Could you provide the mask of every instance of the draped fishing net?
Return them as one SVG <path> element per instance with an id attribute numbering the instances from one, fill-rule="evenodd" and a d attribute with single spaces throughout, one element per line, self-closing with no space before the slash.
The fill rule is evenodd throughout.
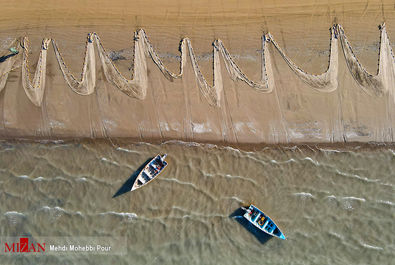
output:
<path id="1" fill-rule="evenodd" d="M 180 44 L 181 59 L 179 73 L 173 73 L 165 66 L 150 42 L 144 30 L 138 30 L 134 36 L 134 52 L 133 71 L 131 79 L 124 77 L 110 58 L 103 45 L 97 33 L 88 34 L 80 81 L 76 79 L 67 66 L 61 54 L 56 41 L 52 39 L 52 44 L 60 69 L 66 82 L 73 91 L 81 95 L 90 95 L 95 91 L 96 77 L 94 46 L 95 43 L 105 77 L 111 83 L 126 95 L 140 99 L 144 99 L 147 94 L 148 81 L 146 56 L 150 56 L 153 61 L 168 80 L 178 79 L 182 77 L 188 54 L 190 58 L 199 89 L 210 105 L 216 106 L 220 105 L 223 87 L 220 55 L 222 55 L 228 73 L 233 80 L 241 80 L 255 90 L 265 93 L 271 93 L 275 86 L 270 53 L 267 45 L 272 44 L 294 73 L 304 82 L 314 89 L 321 92 L 332 92 L 338 88 L 338 39 L 340 39 L 341 45 L 350 73 L 361 88 L 370 95 L 381 96 L 388 92 L 395 101 L 395 59 L 384 23 L 380 28 L 381 32 L 379 64 L 377 75 L 370 75 L 358 61 L 354 53 L 341 25 L 334 25 L 331 29 L 329 60 L 327 71 L 318 75 L 305 72 L 292 61 L 281 48 L 270 33 L 263 36 L 262 41 L 261 66 L 261 80 L 257 82 L 250 79 L 240 68 L 234 60 L 222 41 L 218 39 L 213 42 L 213 85 L 210 85 L 200 70 L 190 39 L 184 37 Z M 42 45 L 36 69 L 32 79 L 28 60 L 29 46 L 27 36 L 20 40 L 16 40 L 10 44 L 10 49 L 14 49 L 11 57 L 10 51 L 4 53 L 0 60 L 0 91 L 4 88 L 9 72 L 21 65 L 22 69 L 22 82 L 24 90 L 31 101 L 37 106 L 41 106 L 45 87 L 46 59 L 48 47 L 51 39 L 44 39 Z M 22 63 L 20 64 L 20 56 L 22 56 Z"/>
<path id="2" fill-rule="evenodd" d="M 45 86 L 46 66 L 46 62 L 48 46 L 51 40 L 46 38 L 42 42 L 42 46 L 39 57 L 35 73 L 33 79 L 31 77 L 31 73 L 28 60 L 29 46 L 28 38 L 24 37 L 22 40 L 23 55 L 22 66 L 22 85 L 24 89 L 26 94 L 33 104 L 37 106 L 41 106 L 42 101 L 44 93 Z"/>
<path id="3" fill-rule="evenodd" d="M 60 68 L 64 78 L 67 83 L 72 90 L 78 94 L 83 95 L 89 95 L 93 93 L 95 88 L 96 80 L 95 62 L 94 45 L 93 46 L 94 37 L 92 34 L 88 34 L 86 45 L 84 60 L 81 75 L 81 81 L 77 80 L 67 67 L 63 58 L 54 39 L 52 39 L 53 48 Z"/>
<path id="4" fill-rule="evenodd" d="M 324 92 L 331 92 L 337 89 L 338 84 L 337 80 L 338 70 L 338 47 L 336 31 L 336 26 L 331 27 L 331 35 L 330 48 L 329 63 L 327 71 L 325 73 L 318 75 L 310 74 L 304 71 L 293 62 L 285 54 L 269 32 L 268 38 L 273 45 L 277 49 L 281 56 L 296 75 L 302 80 L 313 88 L 319 91 Z"/>
<path id="5" fill-rule="evenodd" d="M 102 65 L 103 69 L 106 79 L 118 88 L 122 92 L 129 96 L 135 97 L 139 99 L 143 99 L 146 97 L 148 84 L 147 69 L 145 52 L 144 41 L 142 37 L 143 31 L 139 30 L 135 35 L 134 56 L 134 60 L 133 75 L 132 79 L 128 79 L 124 77 L 113 63 L 111 59 L 108 55 L 103 46 L 98 35 L 94 33 L 99 55 Z"/>
<path id="6" fill-rule="evenodd" d="M 338 30 L 344 55 L 347 63 L 348 68 L 351 74 L 360 87 L 368 94 L 377 96 L 381 96 L 385 93 L 389 93 L 395 101 L 395 95 L 394 91 L 395 87 L 395 59 L 386 30 L 385 23 L 380 26 L 381 35 L 380 38 L 380 50 L 377 74 L 375 75 L 369 73 L 360 63 L 356 57 L 341 25 L 338 25 Z"/>

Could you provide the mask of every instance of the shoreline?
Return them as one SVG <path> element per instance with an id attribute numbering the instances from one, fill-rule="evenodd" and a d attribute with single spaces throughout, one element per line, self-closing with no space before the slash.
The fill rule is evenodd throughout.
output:
<path id="1" fill-rule="evenodd" d="M 390 148 L 395 148 L 395 143 L 369 142 L 358 142 L 336 143 L 297 143 L 275 144 L 269 144 L 263 143 L 251 144 L 247 143 L 241 144 L 232 144 L 221 142 L 210 141 L 206 142 L 187 142 L 174 139 L 171 139 L 164 141 L 158 139 L 146 142 L 133 138 L 83 138 L 75 138 L 72 137 L 68 138 L 47 139 L 43 138 L 41 139 L 33 138 L 10 138 L 6 139 L 4 138 L 0 139 L 0 145 L 3 143 L 18 143 L 54 145 L 59 144 L 109 144 L 116 148 L 122 148 L 121 145 L 130 145 L 149 144 L 158 146 L 175 145 L 182 145 L 190 147 L 222 148 L 231 148 L 247 152 L 264 150 L 265 148 L 284 149 L 294 149 L 294 148 L 313 151 L 313 152 L 328 148 L 329 150 L 336 149 L 332 151 L 353 151 L 351 150 L 365 151 L 380 150 Z"/>

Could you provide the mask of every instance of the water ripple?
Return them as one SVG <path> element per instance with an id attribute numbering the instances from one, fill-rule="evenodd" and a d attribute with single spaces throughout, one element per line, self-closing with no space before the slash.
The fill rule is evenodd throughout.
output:
<path id="1" fill-rule="evenodd" d="M 116 162 L 114 161 L 104 157 L 103 156 L 100 160 L 111 164 L 117 166 L 121 166 Z"/>
<path id="2" fill-rule="evenodd" d="M 362 246 L 368 249 L 379 250 L 383 250 L 383 248 L 381 247 L 376 246 L 367 244 L 363 242 L 360 242 L 361 246 Z"/>
<path id="3" fill-rule="evenodd" d="M 352 174 L 340 171 L 341 170 L 336 169 L 336 173 L 342 176 L 347 177 L 353 178 L 364 181 L 369 182 L 378 182 L 381 180 L 379 179 L 370 179 L 366 177 L 362 177 L 356 174 Z"/>
<path id="4" fill-rule="evenodd" d="M 293 193 L 293 195 L 302 197 L 303 198 L 314 198 L 314 197 L 311 193 L 305 192 L 299 192 L 297 193 Z"/>
<path id="5" fill-rule="evenodd" d="M 221 173 L 216 174 L 212 174 L 202 171 L 201 170 L 202 174 L 206 177 L 212 177 L 210 178 L 219 177 L 230 179 L 238 179 L 253 183 L 253 184 L 257 185 L 257 182 L 254 180 L 253 179 L 241 176 L 237 176 L 228 174 L 219 174 Z"/>
<path id="6" fill-rule="evenodd" d="M 375 202 L 382 204 L 383 204 L 391 206 L 395 206 L 395 203 L 390 201 L 378 200 Z"/>
<path id="7" fill-rule="evenodd" d="M 165 179 L 160 179 L 161 181 L 174 182 L 181 185 L 184 185 L 192 187 L 192 189 L 196 191 L 205 195 L 213 201 L 217 201 L 219 199 L 217 199 L 211 195 L 207 192 L 203 190 L 198 188 L 195 184 L 188 182 L 184 182 L 179 180 L 175 178 L 167 178 Z"/>
<path id="8" fill-rule="evenodd" d="M 310 157 L 306 156 L 308 157 L 306 157 L 302 159 L 310 162 L 316 166 L 320 166 L 320 163 L 319 162 L 315 160 Z"/>
<path id="9" fill-rule="evenodd" d="M 9 211 L 5 213 L 4 214 L 4 215 L 12 225 L 15 225 L 22 222 L 26 217 L 26 215 L 22 213 L 15 211 Z"/>
<path id="10" fill-rule="evenodd" d="M 127 221 L 131 221 L 138 218 L 137 214 L 133 213 L 125 212 L 118 212 L 111 211 L 107 212 L 103 212 L 98 214 L 98 215 L 103 216 L 115 216 L 127 219 Z"/>
<path id="11" fill-rule="evenodd" d="M 121 147 L 117 147 L 116 150 L 125 152 L 130 153 L 134 153 L 140 155 L 142 154 L 138 151 L 132 150 L 125 148 Z"/>
<path id="12" fill-rule="evenodd" d="M 352 200 L 357 201 L 364 202 L 367 200 L 364 198 L 362 198 L 350 196 L 348 197 L 342 197 L 343 200 Z"/>

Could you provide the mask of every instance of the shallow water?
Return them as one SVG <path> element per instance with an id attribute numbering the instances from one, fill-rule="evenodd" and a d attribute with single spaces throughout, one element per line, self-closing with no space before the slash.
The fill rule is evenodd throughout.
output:
<path id="1" fill-rule="evenodd" d="M 395 182 L 395 146 L 348 147 L 340 149 L 297 147 L 267 147 L 257 151 L 242 151 L 228 147 L 174 142 L 158 145 L 144 143 L 115 145 L 102 142 L 66 143 L 60 142 L 52 143 L 0 142 L 0 237 L 25 235 L 49 237 L 70 236 L 127 236 L 127 254 L 122 256 L 116 255 L 88 255 L 38 256 L 24 255 L 0 256 L 0 264 L 106 264 L 111 262 L 118 264 L 356 264 L 390 264 L 395 258 L 395 238 L 393 231 L 395 212 L 394 186 Z M 253 203 L 272 217 L 287 237 L 286 241 L 266 238 L 263 242 L 231 216 L 240 206 Z M 145 161 L 158 153 L 168 153 L 169 166 L 153 183 L 132 193 L 127 193 L 115 199 L 111 198 L 133 172 Z"/>

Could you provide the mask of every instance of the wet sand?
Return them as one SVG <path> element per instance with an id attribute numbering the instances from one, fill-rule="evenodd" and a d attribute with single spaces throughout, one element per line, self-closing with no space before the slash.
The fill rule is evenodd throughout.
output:
<path id="1" fill-rule="evenodd" d="M 171 82 L 166 79 L 151 59 L 147 57 L 148 80 L 147 97 L 143 100 L 128 97 L 106 81 L 101 66 L 97 63 L 97 85 L 94 94 L 87 96 L 76 95 L 66 84 L 60 71 L 53 50 L 49 49 L 47 61 L 46 87 L 42 107 L 35 107 L 22 89 L 20 68 L 11 72 L 4 90 L 0 92 L 0 138 L 58 139 L 73 138 L 132 138 L 138 141 L 155 141 L 177 140 L 231 144 L 321 143 L 360 142 L 393 142 L 395 130 L 395 108 L 390 93 L 380 97 L 367 94 L 358 85 L 350 74 L 339 44 L 338 90 L 328 93 L 317 92 L 297 77 L 273 47 L 269 47 L 272 60 L 274 81 L 276 86 L 272 93 L 256 92 L 243 82 L 231 80 L 221 59 L 223 90 L 221 107 L 210 106 L 199 90 L 189 58 L 182 78 Z M 185 37 L 189 37 L 197 56 L 197 60 L 204 76 L 211 83 L 213 73 L 212 42 L 216 39 L 221 39 L 237 63 L 252 80 L 260 80 L 260 62 L 261 38 L 263 33 L 270 32 L 287 55 L 300 67 L 307 72 L 318 74 L 325 72 L 328 65 L 330 34 L 328 29 L 336 22 L 342 25 L 360 63 L 371 73 L 376 74 L 380 35 L 378 26 L 385 21 L 389 39 L 394 38 L 395 13 L 392 1 L 357 1 L 322 3 L 314 1 L 284 1 L 280 4 L 274 2 L 257 3 L 253 1 L 207 2 L 149 1 L 134 2 L 118 0 L 114 2 L 72 1 L 65 2 L 21 1 L 17 3 L 5 3 L 0 28 L 1 47 L 6 47 L 14 37 L 25 35 L 29 36 L 32 52 L 29 59 L 32 63 L 37 62 L 41 39 L 47 37 L 56 39 L 64 58 L 74 75 L 79 77 L 85 48 L 86 33 L 94 31 L 98 33 L 107 50 L 118 57 L 114 62 L 124 76 L 131 78 L 130 68 L 133 56 L 133 31 L 143 27 L 165 65 L 174 72 L 178 71 L 180 62 L 179 41 Z"/>

